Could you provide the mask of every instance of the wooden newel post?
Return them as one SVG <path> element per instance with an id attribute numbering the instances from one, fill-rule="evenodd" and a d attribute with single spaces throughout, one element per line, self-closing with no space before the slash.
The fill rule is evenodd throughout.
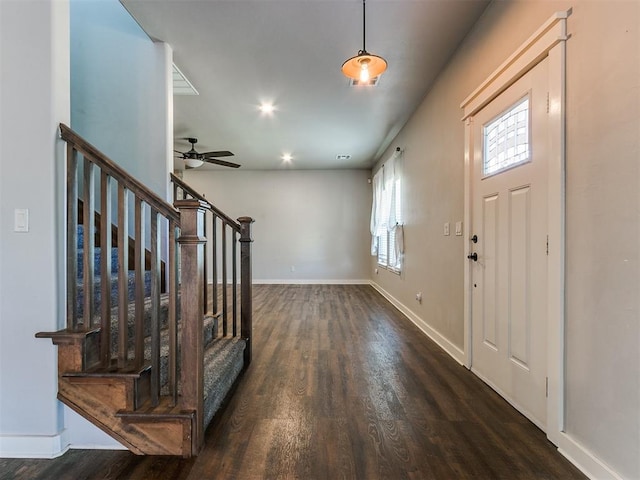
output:
<path id="1" fill-rule="evenodd" d="M 180 405 L 184 410 L 195 410 L 196 414 L 191 445 L 193 455 L 197 455 L 203 444 L 204 396 L 204 365 L 203 324 L 204 316 L 203 293 L 203 282 L 204 260 L 206 239 L 203 235 L 204 231 L 205 213 L 204 203 L 194 199 L 175 201 L 174 206 L 180 210 L 180 236 L 177 240 L 180 246 L 180 321 L 182 325 L 181 346 L 181 366 L 180 375 L 182 390 Z"/>
<path id="2" fill-rule="evenodd" d="M 240 237 L 239 242 L 241 243 L 240 258 L 241 301 L 241 336 L 246 342 L 246 347 L 244 353 L 244 359 L 245 367 L 250 364 L 251 360 L 252 324 L 252 276 L 251 253 L 251 244 L 253 241 L 251 235 L 251 224 L 255 221 L 250 217 L 241 217 L 237 219 L 240 224 Z"/>

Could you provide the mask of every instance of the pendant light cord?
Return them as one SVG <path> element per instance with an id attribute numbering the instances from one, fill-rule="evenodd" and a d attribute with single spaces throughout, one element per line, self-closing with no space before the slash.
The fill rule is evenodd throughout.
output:
<path id="1" fill-rule="evenodd" d="M 366 15 L 365 4 L 366 0 L 363 0 L 363 47 L 362 52 L 366 54 L 366 42 L 365 44 L 366 38 L 366 21 L 365 23 Z"/>

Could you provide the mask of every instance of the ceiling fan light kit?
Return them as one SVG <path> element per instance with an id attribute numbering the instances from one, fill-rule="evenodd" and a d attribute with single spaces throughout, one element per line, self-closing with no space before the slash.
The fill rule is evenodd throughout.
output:
<path id="1" fill-rule="evenodd" d="M 205 161 L 191 158 L 187 158 L 183 160 L 185 164 L 188 168 L 197 168 L 203 165 Z"/>
<path id="2" fill-rule="evenodd" d="M 365 48 L 366 44 L 365 0 L 363 0 L 363 47 L 356 56 L 350 58 L 342 64 L 342 71 L 345 76 L 352 79 L 357 80 L 365 85 L 369 80 L 379 76 L 387 69 L 387 63 L 385 59 L 379 56 L 368 53 Z"/>
<path id="3" fill-rule="evenodd" d="M 195 144 L 199 141 L 195 138 L 185 138 L 191 145 L 191 149 L 185 153 L 174 149 L 175 154 L 183 160 L 187 169 L 196 168 L 200 167 L 206 162 L 232 168 L 239 168 L 241 165 L 231 162 L 225 161 L 214 157 L 222 157 L 235 156 L 231 151 L 215 151 L 200 153 L 195 150 Z"/>

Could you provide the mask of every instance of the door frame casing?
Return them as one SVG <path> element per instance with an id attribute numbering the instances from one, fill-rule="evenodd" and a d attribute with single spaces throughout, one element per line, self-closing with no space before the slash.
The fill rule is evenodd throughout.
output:
<path id="1" fill-rule="evenodd" d="M 464 225 L 472 226 L 473 200 L 472 184 L 473 176 L 473 136 L 472 125 L 474 115 L 543 59 L 548 57 L 548 111 L 548 162 L 547 181 L 548 185 L 547 228 L 548 235 L 547 308 L 547 369 L 548 385 L 546 431 L 548 439 L 557 445 L 564 430 L 564 367 L 565 363 L 564 338 L 564 309 L 565 287 L 564 281 L 565 253 L 565 113 L 566 60 L 567 20 L 570 11 L 557 12 L 549 19 L 477 88 L 460 104 L 463 111 L 465 151 L 464 156 L 465 185 L 464 196 Z M 467 368 L 472 366 L 471 266 L 469 261 L 464 270 L 464 361 Z M 472 244 L 470 237 L 474 232 L 467 231 L 464 256 L 471 253 Z"/>

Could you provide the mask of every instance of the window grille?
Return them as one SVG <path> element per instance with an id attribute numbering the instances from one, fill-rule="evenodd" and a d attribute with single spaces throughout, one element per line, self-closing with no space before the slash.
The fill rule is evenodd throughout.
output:
<path id="1" fill-rule="evenodd" d="M 529 97 L 527 96 L 519 101 L 505 112 L 484 126 L 484 143 L 483 172 L 485 176 L 492 175 L 512 167 L 530 161 Z"/>

